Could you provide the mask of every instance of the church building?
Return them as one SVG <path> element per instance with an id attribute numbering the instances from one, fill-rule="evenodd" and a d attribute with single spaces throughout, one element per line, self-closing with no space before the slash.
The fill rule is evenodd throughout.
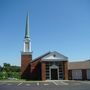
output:
<path id="1" fill-rule="evenodd" d="M 37 59 L 32 60 L 32 54 L 31 45 L 29 26 L 29 15 L 27 15 L 26 22 L 25 36 L 24 39 L 24 48 L 22 52 L 21 53 L 21 77 L 22 79 L 33 80 L 63 80 L 74 79 L 78 79 L 85 80 L 90 79 L 90 61 L 87 61 L 87 64 L 86 62 L 86 60 L 85 62 L 81 63 L 83 62 L 78 63 L 74 62 L 73 63 L 68 61 L 68 57 L 56 51 L 50 52 L 48 52 L 36 58 Z M 85 64 L 86 63 L 87 65 L 87 68 Z M 83 64 L 83 67 L 80 66 Z M 87 77 L 88 74 L 88 79 Z"/>

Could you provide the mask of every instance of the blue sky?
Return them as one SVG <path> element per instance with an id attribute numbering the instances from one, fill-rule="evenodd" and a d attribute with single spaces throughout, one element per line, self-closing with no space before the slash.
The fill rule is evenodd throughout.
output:
<path id="1" fill-rule="evenodd" d="M 20 53 L 23 49 L 23 44 L 25 29 L 25 24 L 27 12 L 29 12 L 30 18 L 30 33 L 32 45 L 33 57 L 34 58 L 45 53 L 49 51 L 57 51 L 69 57 L 69 61 L 72 61 L 85 60 L 90 58 L 90 0 L 0 0 L 0 65 L 1 65 L 5 62 L 10 63 L 13 65 L 20 65 L 20 59 L 21 53 Z"/>

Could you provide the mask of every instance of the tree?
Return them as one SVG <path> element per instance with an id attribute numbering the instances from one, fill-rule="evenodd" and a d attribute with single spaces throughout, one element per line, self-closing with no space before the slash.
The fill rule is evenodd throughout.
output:
<path id="1" fill-rule="evenodd" d="M 20 67 L 18 66 L 11 66 L 11 71 L 14 72 L 20 72 Z"/>
<path id="2" fill-rule="evenodd" d="M 7 72 L 3 71 L 1 72 L 0 73 L 0 79 L 7 79 L 8 77 L 8 76 Z"/>
<path id="3" fill-rule="evenodd" d="M 19 79 L 20 77 L 20 67 L 18 66 L 11 66 L 10 64 L 6 63 L 4 63 L 2 68 L 0 65 L 0 79 L 6 79 L 11 78 L 15 78 Z"/>

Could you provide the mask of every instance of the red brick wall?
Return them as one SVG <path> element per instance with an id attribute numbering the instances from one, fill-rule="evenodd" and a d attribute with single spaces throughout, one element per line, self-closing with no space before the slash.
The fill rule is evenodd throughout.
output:
<path id="1" fill-rule="evenodd" d="M 39 58 L 38 60 L 34 61 L 31 63 L 31 67 L 32 79 L 37 80 L 41 80 L 41 64 L 40 60 L 42 59 Z"/>
<path id="2" fill-rule="evenodd" d="M 45 62 L 43 62 L 41 63 L 42 71 L 42 77 L 41 75 L 42 79 L 42 80 L 46 80 L 46 66 Z"/>
<path id="3" fill-rule="evenodd" d="M 30 73 L 31 67 L 30 69 L 31 65 L 30 67 L 30 62 L 32 59 L 32 55 L 21 55 L 21 78 L 24 79 L 29 79 L 30 77 Z"/>
<path id="4" fill-rule="evenodd" d="M 87 80 L 87 74 L 86 69 L 82 69 L 82 80 Z"/>
<path id="5" fill-rule="evenodd" d="M 64 79 L 67 80 L 68 80 L 68 61 L 63 61 L 63 65 L 64 73 Z"/>
<path id="6" fill-rule="evenodd" d="M 32 62 L 31 66 L 32 78 L 32 79 L 39 80 L 46 80 L 46 62 L 41 62 L 41 58 L 40 58 L 37 60 Z M 64 79 L 67 80 L 68 80 L 68 61 L 63 61 L 63 65 L 64 75 Z"/>
<path id="7" fill-rule="evenodd" d="M 68 70 L 68 79 L 71 80 L 72 80 L 72 70 Z"/>

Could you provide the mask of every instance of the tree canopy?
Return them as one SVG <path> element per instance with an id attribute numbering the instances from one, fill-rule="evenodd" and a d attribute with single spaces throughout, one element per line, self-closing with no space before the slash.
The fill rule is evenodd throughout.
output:
<path id="1" fill-rule="evenodd" d="M 0 79 L 6 79 L 11 78 L 15 78 L 19 79 L 20 77 L 20 67 L 19 66 L 15 66 L 11 65 L 8 63 L 4 63 L 2 68 L 0 65 Z"/>

